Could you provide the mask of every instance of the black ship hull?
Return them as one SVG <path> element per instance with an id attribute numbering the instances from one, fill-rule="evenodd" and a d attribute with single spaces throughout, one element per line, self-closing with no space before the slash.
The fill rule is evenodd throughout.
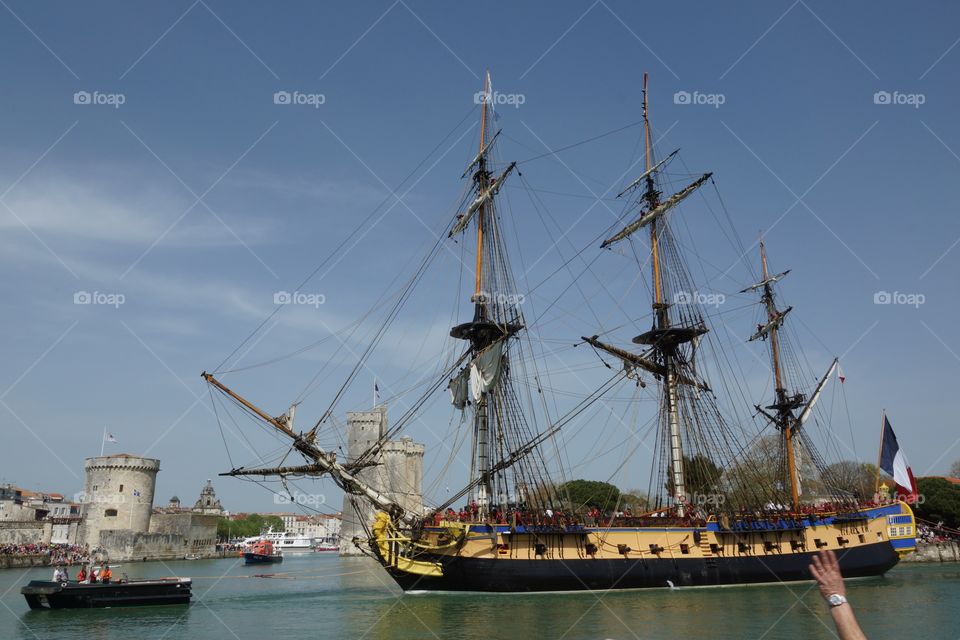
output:
<path id="1" fill-rule="evenodd" d="M 86 584 L 45 581 L 32 581 L 26 586 L 20 589 L 31 609 L 99 608 L 105 607 L 167 605 L 180 605 L 189 604 L 191 596 L 191 579 L 178 579 Z"/>
<path id="2" fill-rule="evenodd" d="M 557 559 L 522 560 L 518 559 L 487 559 L 434 555 L 429 560 L 442 564 L 443 576 L 421 576 L 387 567 L 389 573 L 404 591 L 530 592 L 721 586 L 811 580 L 809 568 L 814 552 L 756 556 L 720 557 L 706 559 L 692 558 L 580 559 L 563 560 Z M 842 571 L 845 578 L 882 575 L 898 563 L 899 556 L 888 541 L 851 548 L 838 552 Z"/>
<path id="3" fill-rule="evenodd" d="M 282 562 L 283 558 L 281 555 L 271 554 L 272 555 L 247 552 L 248 553 L 244 553 L 244 564 L 248 565 L 257 564 L 265 564 Z"/>

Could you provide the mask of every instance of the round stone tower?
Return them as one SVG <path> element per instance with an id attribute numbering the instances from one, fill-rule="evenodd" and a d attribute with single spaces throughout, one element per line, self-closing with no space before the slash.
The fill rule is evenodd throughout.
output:
<path id="1" fill-rule="evenodd" d="M 82 503 L 84 519 L 80 539 L 91 546 L 99 545 L 101 530 L 130 530 L 136 532 L 148 532 L 154 496 L 156 476 L 160 468 L 160 460 L 125 454 L 107 456 L 87 458 L 85 462 L 86 477 Z"/>

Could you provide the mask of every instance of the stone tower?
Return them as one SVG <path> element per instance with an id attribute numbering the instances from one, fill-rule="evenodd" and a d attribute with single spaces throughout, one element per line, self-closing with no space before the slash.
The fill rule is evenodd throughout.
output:
<path id="1" fill-rule="evenodd" d="M 400 440 L 386 442 L 374 462 L 379 464 L 364 468 L 356 473 L 359 478 L 401 505 L 405 510 L 417 513 L 422 512 L 422 478 L 424 445 L 416 443 L 408 436 Z M 347 413 L 347 458 L 350 463 L 375 443 L 387 430 L 387 407 L 381 404 L 370 411 Z M 340 536 L 340 555 L 360 555 L 359 551 L 352 542 L 353 537 L 368 537 L 360 518 L 369 526 L 375 515 L 375 509 L 368 503 L 354 496 L 345 495 L 342 511 L 342 526 Z M 351 498 L 355 499 L 360 511 L 359 517 Z"/>
<path id="2" fill-rule="evenodd" d="M 79 536 L 80 540 L 92 546 L 100 544 L 100 531 L 120 529 L 146 533 L 149 529 L 155 487 L 156 475 L 160 468 L 160 460 L 125 454 L 87 458 L 85 462 L 85 487 L 81 502 L 84 519 Z"/>

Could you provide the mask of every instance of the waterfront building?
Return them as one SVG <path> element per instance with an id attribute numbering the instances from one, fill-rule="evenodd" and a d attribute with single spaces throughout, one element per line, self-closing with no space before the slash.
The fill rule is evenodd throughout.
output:
<path id="1" fill-rule="evenodd" d="M 208 479 L 206 484 L 201 491 L 200 498 L 194 503 L 193 512 L 210 515 L 223 516 L 225 512 L 216 494 L 212 484 L 212 480 Z"/>

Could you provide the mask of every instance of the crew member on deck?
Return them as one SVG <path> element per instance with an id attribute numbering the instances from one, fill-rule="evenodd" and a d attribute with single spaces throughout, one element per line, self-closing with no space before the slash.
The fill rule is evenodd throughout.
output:
<path id="1" fill-rule="evenodd" d="M 77 580 L 80 584 L 86 582 L 88 577 L 87 567 L 84 563 L 79 571 L 77 575 Z"/>
<path id="2" fill-rule="evenodd" d="M 103 563 L 99 574 L 99 578 L 101 582 L 106 584 L 110 582 L 112 578 L 112 571 L 106 563 Z"/>

